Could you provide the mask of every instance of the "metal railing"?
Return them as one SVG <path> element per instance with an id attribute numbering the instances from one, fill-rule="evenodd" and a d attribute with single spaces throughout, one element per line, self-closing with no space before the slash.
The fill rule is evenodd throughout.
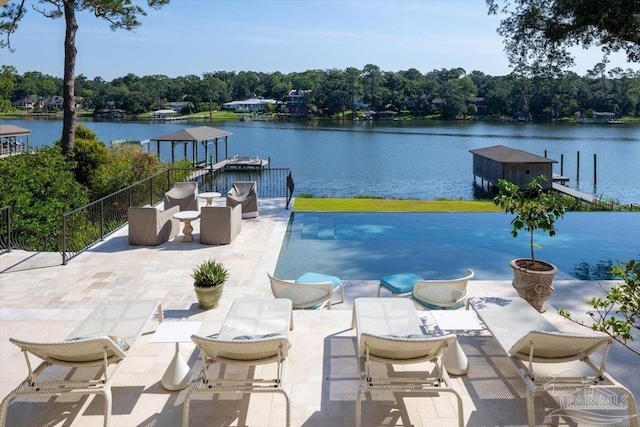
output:
<path id="1" fill-rule="evenodd" d="M 198 170 L 194 172 L 176 169 L 168 169 L 103 198 L 64 214 L 62 218 L 62 233 L 61 244 L 62 264 L 66 265 L 68 261 L 117 230 L 127 223 L 128 210 L 130 206 L 154 205 L 163 200 L 164 193 L 177 181 L 183 181 L 189 172 L 191 176 L 185 180 L 198 182 L 199 192 L 212 191 L 226 193 L 234 181 L 257 181 L 259 197 L 283 197 L 287 195 L 286 179 L 289 169 L 281 168 L 272 168 L 252 170 L 239 170 L 229 171 L 208 168 Z"/>
<path id="2" fill-rule="evenodd" d="M 11 230 L 11 217 L 10 206 L 0 208 L 0 254 L 2 254 L 11 251 L 12 247 Z"/>

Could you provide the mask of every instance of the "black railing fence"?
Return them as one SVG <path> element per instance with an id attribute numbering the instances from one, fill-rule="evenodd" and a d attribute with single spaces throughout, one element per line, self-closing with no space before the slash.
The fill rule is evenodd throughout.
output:
<path id="1" fill-rule="evenodd" d="M 0 254 L 2 254 L 11 251 L 12 247 L 11 230 L 11 215 L 10 206 L 0 208 Z"/>
<path id="2" fill-rule="evenodd" d="M 174 182 L 185 180 L 185 176 L 190 176 L 188 180 L 198 182 L 199 192 L 216 191 L 225 194 L 235 181 L 257 181 L 259 197 L 287 197 L 286 179 L 289 169 L 281 168 L 272 168 L 252 170 L 239 170 L 227 171 L 208 168 L 195 171 L 168 169 L 110 195 L 67 213 L 63 214 L 62 223 L 61 250 L 63 265 L 93 244 L 100 241 L 127 223 L 128 208 L 132 206 L 155 205 L 163 200 L 164 193 L 170 189 Z"/>

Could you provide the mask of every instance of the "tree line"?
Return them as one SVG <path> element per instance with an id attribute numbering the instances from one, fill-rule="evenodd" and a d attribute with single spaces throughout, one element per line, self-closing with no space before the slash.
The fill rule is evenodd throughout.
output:
<path id="1" fill-rule="evenodd" d="M 415 116 L 439 115 L 445 119 L 471 115 L 508 116 L 525 113 L 537 121 L 572 117 L 577 112 L 600 111 L 613 112 L 618 116 L 640 116 L 640 70 L 616 68 L 607 70 L 606 63 L 598 63 L 582 77 L 570 70 L 550 75 L 520 71 L 501 76 L 492 76 L 479 71 L 466 72 L 463 68 L 441 69 L 423 73 L 413 68 L 395 72 L 381 70 L 377 65 L 369 64 L 362 69 L 351 67 L 344 69 L 310 70 L 285 74 L 278 72 L 268 73 L 249 71 L 234 72 L 226 71 L 205 72 L 202 76 L 189 75 L 172 78 L 164 75 L 137 76 L 131 73 L 108 82 L 100 77 L 90 79 L 82 75 L 75 77 L 76 102 L 86 109 L 98 111 L 110 106 L 134 115 L 158 109 L 168 102 L 186 102 L 188 113 L 221 108 L 224 103 L 256 97 L 282 101 L 276 108 L 281 112 L 288 112 L 285 102 L 290 90 L 304 90 L 305 112 L 316 117 L 330 117 L 354 110 L 356 106 L 375 111 L 389 110 Z M 0 111 L 10 111 L 12 102 L 33 95 L 48 97 L 61 94 L 63 79 L 33 71 L 20 74 L 11 65 L 3 65 L 0 75 Z"/>

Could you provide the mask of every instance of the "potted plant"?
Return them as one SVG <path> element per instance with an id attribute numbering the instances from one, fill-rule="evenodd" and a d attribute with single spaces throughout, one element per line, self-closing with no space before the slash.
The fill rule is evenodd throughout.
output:
<path id="1" fill-rule="evenodd" d="M 229 278 L 228 270 L 221 264 L 212 259 L 204 261 L 195 267 L 191 275 L 194 280 L 194 288 L 200 307 L 204 309 L 209 309 L 217 307 L 221 298 L 225 281 Z"/>
<path id="2" fill-rule="evenodd" d="M 523 191 L 518 185 L 503 179 L 498 181 L 498 194 L 494 199 L 494 203 L 504 209 L 506 213 L 516 214 L 511 222 L 512 228 L 511 235 L 515 238 L 522 229 L 530 234 L 530 258 L 521 258 L 512 260 L 510 264 L 514 273 L 513 285 L 520 297 L 526 300 L 541 313 L 547 309 L 544 304 L 554 290 L 552 285 L 553 279 L 558 270 L 553 264 L 536 259 L 534 249 L 540 247 L 534 240 L 534 231 L 539 229 L 554 237 L 556 233 L 555 221 L 563 217 L 567 208 L 566 200 L 562 195 L 544 190 L 541 183 L 547 180 L 543 175 L 532 180 Z"/>

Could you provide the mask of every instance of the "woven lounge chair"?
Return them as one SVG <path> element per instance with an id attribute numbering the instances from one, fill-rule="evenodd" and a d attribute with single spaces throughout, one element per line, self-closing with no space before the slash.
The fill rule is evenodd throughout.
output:
<path id="1" fill-rule="evenodd" d="M 226 198 L 226 206 L 232 207 L 238 205 L 242 205 L 242 218 L 254 218 L 258 216 L 258 205 L 257 182 L 253 181 L 237 181 L 233 183 L 232 187 L 228 192 Z"/>
<path id="2" fill-rule="evenodd" d="M 385 391 L 410 392 L 421 393 L 425 392 L 452 393 L 456 396 L 459 426 L 464 426 L 462 401 L 458 392 L 452 388 L 449 376 L 442 362 L 442 357 L 447 347 L 453 345 L 456 339 L 456 334 L 426 335 L 423 331 L 422 322 L 411 300 L 400 298 L 357 298 L 354 303 L 353 322 L 357 330 L 358 354 L 361 370 L 360 388 L 356 400 L 356 426 L 361 427 L 361 402 L 364 393 L 378 390 Z M 436 370 L 433 376 L 399 377 L 392 376 L 382 377 L 374 377 L 372 370 L 372 363 L 379 363 L 388 365 L 421 363 L 430 362 L 435 364 Z"/>
<path id="3" fill-rule="evenodd" d="M 13 391 L 6 396 L 0 407 L 0 425 L 4 427 L 11 401 L 31 399 L 38 396 L 83 395 L 100 394 L 104 396 L 104 427 L 110 426 L 111 406 L 111 387 L 125 360 L 156 310 L 161 323 L 163 318 L 160 302 L 140 300 L 141 301 L 109 302 L 99 305 L 64 341 L 35 342 L 10 338 L 10 342 L 20 347 L 25 357 L 28 369 L 28 377 Z M 30 355 L 44 360 L 36 369 L 32 369 Z"/>
<path id="4" fill-rule="evenodd" d="M 267 299 L 263 300 L 235 300 L 227 316 L 217 337 L 207 337 L 193 334 L 192 339 L 200 351 L 203 365 L 199 378 L 193 382 L 184 402 L 183 409 L 183 427 L 188 427 L 189 423 L 191 400 L 197 396 L 227 393 L 278 393 L 284 395 L 286 404 L 286 427 L 290 426 L 290 405 L 289 396 L 282 386 L 285 382 L 287 357 L 289 348 L 288 331 L 293 328 L 291 301 L 284 299 Z M 214 376 L 210 371 L 215 364 L 253 366 L 277 363 L 276 378 L 223 378 L 226 371 L 222 369 Z"/>
<path id="5" fill-rule="evenodd" d="M 464 277 L 447 280 L 420 280 L 415 283 L 412 295 L 417 302 L 429 309 L 455 309 L 464 307 L 467 297 L 467 287 L 468 281 L 474 277 L 474 271 L 467 269 Z"/>
<path id="6" fill-rule="evenodd" d="M 468 307 L 473 308 L 514 364 L 527 387 L 527 413 L 529 426 L 535 426 L 535 394 L 557 390 L 568 391 L 574 390 L 585 394 L 576 397 L 584 397 L 600 391 L 606 395 L 616 390 L 626 395 L 630 426 L 638 427 L 636 403 L 631 392 L 608 374 L 605 370 L 605 363 L 613 339 L 604 333 L 593 332 L 582 334 L 561 332 L 526 301 L 519 298 L 490 298 L 469 298 Z M 569 369 L 561 364 L 582 361 L 589 370 L 587 374 L 581 375 L 574 369 Z M 599 349 L 603 349 L 601 363 L 596 364 L 592 357 Z M 552 365 L 560 365 L 546 373 Z"/>
<path id="7" fill-rule="evenodd" d="M 179 206 L 181 211 L 191 210 L 195 211 L 199 210 L 197 197 L 198 193 L 198 182 L 175 182 L 172 188 L 164 194 L 164 209 L 166 210 L 174 206 Z"/>
<path id="8" fill-rule="evenodd" d="M 344 301 L 344 292 L 341 284 L 336 286 L 328 277 L 325 281 L 299 283 L 278 279 L 267 273 L 271 286 L 272 292 L 275 298 L 283 298 L 291 300 L 294 309 L 321 309 L 325 307 L 330 310 L 331 308 L 331 300 L 335 289 L 340 288 L 342 301 Z"/>

